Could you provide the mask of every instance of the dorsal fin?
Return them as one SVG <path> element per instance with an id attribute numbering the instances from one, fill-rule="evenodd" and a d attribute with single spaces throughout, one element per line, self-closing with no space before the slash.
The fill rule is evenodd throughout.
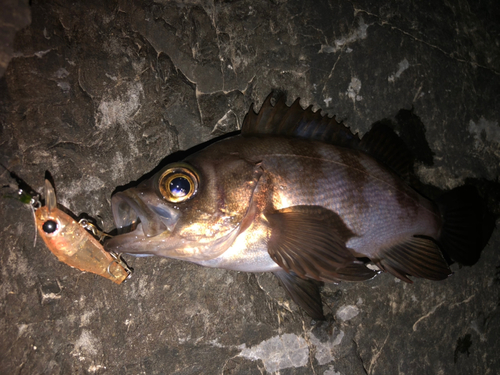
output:
<path id="1" fill-rule="evenodd" d="M 264 102 L 259 112 L 255 113 L 252 105 L 244 120 L 241 131 L 243 136 L 264 135 L 277 135 L 291 137 L 297 137 L 320 141 L 345 147 L 358 148 L 360 141 L 358 135 L 354 135 L 349 128 L 336 121 L 335 117 L 322 116 L 319 110 L 314 112 L 311 105 L 304 110 L 300 104 L 300 99 L 296 99 L 294 103 L 289 107 L 286 104 L 286 100 L 284 94 L 277 99 L 275 106 L 272 105 L 273 94 L 271 93 Z"/>
<path id="2" fill-rule="evenodd" d="M 365 134 L 360 141 L 358 134 L 353 134 L 348 127 L 336 121 L 335 117 L 322 116 L 319 110 L 314 112 L 311 105 L 304 110 L 300 104 L 300 99 L 296 99 L 289 108 L 286 104 L 286 98 L 283 94 L 278 97 L 274 106 L 272 104 L 273 92 L 266 99 L 258 113 L 254 113 L 253 104 L 242 123 L 241 135 L 246 136 L 271 135 L 303 138 L 320 141 L 338 146 L 357 149 L 370 155 L 393 170 L 403 178 L 407 178 L 412 171 L 413 165 L 413 156 L 399 136 L 389 126 L 382 122 L 375 123 L 369 132 Z"/>

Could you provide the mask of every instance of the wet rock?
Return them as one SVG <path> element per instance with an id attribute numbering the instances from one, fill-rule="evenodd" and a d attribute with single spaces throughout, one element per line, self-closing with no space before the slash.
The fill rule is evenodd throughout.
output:
<path id="1" fill-rule="evenodd" d="M 25 5 L 11 12 L 12 28 L 2 13 L 0 28 L 6 40 L 14 40 L 12 52 L 2 46 L 0 65 L 12 58 L 0 81 L 0 160 L 41 193 L 46 170 L 54 177 L 59 201 L 73 213 L 99 218 L 105 231 L 113 228 L 109 199 L 116 187 L 129 184 L 163 164 L 183 155 L 182 151 L 222 134 L 239 128 L 252 102 L 257 109 L 273 88 L 286 91 L 290 102 L 301 96 L 303 106 L 313 105 L 363 134 L 377 121 L 389 121 L 416 153 L 419 186 L 430 194 L 468 182 L 476 185 L 494 213 L 500 214 L 500 152 L 499 123 L 500 61 L 498 7 L 494 1 L 483 3 L 411 2 L 394 4 L 363 1 L 160 1 L 120 0 L 74 2 L 70 6 L 31 1 L 31 25 Z M 454 266 L 455 275 L 440 283 L 416 279 L 411 286 L 385 274 L 364 283 L 328 285 L 323 290 L 327 322 L 312 322 L 285 294 L 272 275 L 257 275 L 203 268 L 176 260 L 126 257 L 136 273 L 122 286 L 61 264 L 39 240 L 33 248 L 34 227 L 31 210 L 17 200 L 0 198 L 0 332 L 0 373 L 101 374 L 256 374 L 278 371 L 282 374 L 353 374 L 446 373 L 463 374 L 495 372 L 500 365 L 497 353 L 500 335 L 499 230 L 495 231 L 479 262 L 473 267 Z M 5 172 L 0 173 L 1 186 L 13 183 Z"/>

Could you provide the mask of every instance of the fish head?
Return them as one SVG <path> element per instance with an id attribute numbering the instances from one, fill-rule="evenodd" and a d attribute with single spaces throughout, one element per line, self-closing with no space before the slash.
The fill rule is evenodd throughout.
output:
<path id="1" fill-rule="evenodd" d="M 137 186 L 115 194 L 112 198 L 112 209 L 116 228 L 129 232 L 112 237 L 105 245 L 106 250 L 137 255 L 156 255 L 193 261 L 213 259 L 229 248 L 241 230 L 250 219 L 253 193 L 261 174 L 258 164 L 243 159 L 236 153 L 228 153 L 218 152 L 216 147 L 215 152 L 211 150 L 200 152 L 182 162 L 170 164 L 152 177 Z"/>

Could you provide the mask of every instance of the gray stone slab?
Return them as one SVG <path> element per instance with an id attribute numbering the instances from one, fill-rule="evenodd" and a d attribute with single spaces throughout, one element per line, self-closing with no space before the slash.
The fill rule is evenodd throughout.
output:
<path id="1" fill-rule="evenodd" d="M 393 122 L 417 156 L 416 171 L 425 190 L 453 188 L 467 182 L 477 185 L 494 213 L 500 214 L 500 38 L 498 2 L 407 2 L 263 0 L 218 1 L 198 0 L 157 1 L 121 0 L 73 2 L 30 2 L 31 24 L 23 6 L 10 17 L 0 16 L 2 46 L 12 42 L 12 50 L 2 47 L 0 67 L 11 59 L 0 81 L 0 160 L 41 192 L 46 170 L 54 177 L 59 202 L 78 216 L 81 212 L 102 220 L 105 231 L 113 228 L 109 199 L 116 187 L 131 183 L 159 165 L 170 154 L 187 149 L 240 126 L 251 102 L 258 108 L 272 89 L 286 90 L 290 101 L 300 96 L 303 107 L 310 105 L 342 120 L 354 130 L 364 134 L 373 123 L 385 119 Z M 386 274 L 364 283 L 325 286 L 323 293 L 328 322 L 314 323 L 289 300 L 272 275 L 242 273 L 202 268 L 185 262 L 155 258 L 125 258 L 135 270 L 133 278 L 122 285 L 72 269 L 58 261 L 39 240 L 33 248 L 34 225 L 30 209 L 16 200 L 0 198 L 0 374 L 260 374 L 273 371 L 282 374 L 495 374 L 500 367 L 499 350 L 500 324 L 500 233 L 497 229 L 474 267 L 454 267 L 455 275 L 442 282 L 417 280 L 410 286 Z M 1 185 L 12 183 L 5 172 L 0 172 Z"/>

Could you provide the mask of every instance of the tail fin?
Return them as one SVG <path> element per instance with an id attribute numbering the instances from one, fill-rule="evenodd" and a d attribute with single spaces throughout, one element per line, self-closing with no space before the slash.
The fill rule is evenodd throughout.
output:
<path id="1" fill-rule="evenodd" d="M 475 187 L 466 185 L 454 189 L 446 193 L 437 200 L 444 222 L 443 227 L 439 241 L 446 256 L 461 264 L 470 266 L 474 264 L 479 260 L 481 252 L 486 245 L 494 228 L 494 221 L 487 212 L 484 201 L 479 195 Z"/>

